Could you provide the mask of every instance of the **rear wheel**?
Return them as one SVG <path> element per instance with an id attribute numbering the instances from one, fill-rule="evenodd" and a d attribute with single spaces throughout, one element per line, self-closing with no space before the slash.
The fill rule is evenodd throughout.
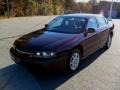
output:
<path id="1" fill-rule="evenodd" d="M 81 58 L 81 54 L 79 50 L 78 49 L 74 49 L 76 50 L 73 50 L 69 57 L 68 63 L 66 64 L 68 64 L 68 68 L 70 72 L 74 72 L 78 69 L 80 62 Z"/>
<path id="2" fill-rule="evenodd" d="M 107 41 L 105 45 L 105 48 L 108 49 L 110 48 L 112 41 L 112 36 L 113 35 L 109 34 Z"/>

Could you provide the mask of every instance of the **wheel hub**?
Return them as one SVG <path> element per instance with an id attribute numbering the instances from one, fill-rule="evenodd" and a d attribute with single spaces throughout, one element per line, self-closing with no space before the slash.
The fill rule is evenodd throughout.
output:
<path id="1" fill-rule="evenodd" d="M 75 54 L 74 52 L 70 59 L 70 69 L 74 71 L 75 70 L 78 68 L 80 60 L 80 56 L 79 53 L 76 52 Z"/>

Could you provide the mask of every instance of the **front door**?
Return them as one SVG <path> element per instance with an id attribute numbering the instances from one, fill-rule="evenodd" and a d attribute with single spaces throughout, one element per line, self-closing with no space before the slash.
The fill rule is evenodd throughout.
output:
<path id="1" fill-rule="evenodd" d="M 83 47 L 83 51 L 84 51 L 83 55 L 86 56 L 92 53 L 98 49 L 99 48 L 100 40 L 100 34 L 97 29 L 98 29 L 98 25 L 96 19 L 94 18 L 90 18 L 88 21 L 87 25 L 86 30 L 88 30 L 88 28 L 92 28 L 95 29 L 95 32 L 91 33 L 87 33 L 86 37 L 84 34 L 84 39 L 81 43 Z"/>

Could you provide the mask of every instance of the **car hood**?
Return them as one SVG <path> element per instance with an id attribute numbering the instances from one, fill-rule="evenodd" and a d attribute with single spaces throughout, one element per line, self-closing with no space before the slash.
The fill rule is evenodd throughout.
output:
<path id="1" fill-rule="evenodd" d="M 17 49 L 24 51 L 34 52 L 39 51 L 46 51 L 44 50 L 51 51 L 55 51 L 59 49 L 57 48 L 64 47 L 65 45 L 69 45 L 70 42 L 71 44 L 71 42 L 76 40 L 77 38 L 78 40 L 79 35 L 77 34 L 69 34 L 61 33 L 46 31 L 42 32 L 40 31 L 37 31 L 30 33 L 21 37 L 14 42 L 16 43 L 14 43 Z"/>

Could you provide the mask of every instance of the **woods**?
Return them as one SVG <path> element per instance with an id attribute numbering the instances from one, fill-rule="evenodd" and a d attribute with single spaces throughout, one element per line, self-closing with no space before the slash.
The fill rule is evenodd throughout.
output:
<path id="1" fill-rule="evenodd" d="M 66 13 L 81 12 L 90 12 L 90 8 L 91 10 L 89 3 L 75 3 L 75 0 L 0 0 L 0 16 L 7 17 L 13 17 L 26 16 L 41 15 L 56 15 Z"/>
<path id="2" fill-rule="evenodd" d="M 63 9 L 66 8 L 64 9 L 69 9 L 71 5 L 72 2 L 73 4 L 73 0 L 0 0 L 0 16 L 8 16 L 12 17 L 25 16 L 40 15 L 51 15 L 55 14 L 54 15 L 63 13 Z"/>

